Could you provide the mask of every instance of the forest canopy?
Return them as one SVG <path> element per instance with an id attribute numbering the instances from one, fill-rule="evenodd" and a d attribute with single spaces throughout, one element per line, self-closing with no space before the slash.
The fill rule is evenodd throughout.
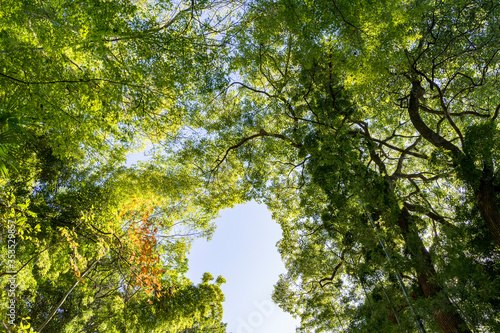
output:
<path id="1" fill-rule="evenodd" d="M 1 300 L 9 300 L 8 279 L 16 279 L 16 320 L 9 322 L 7 301 L 0 308 L 4 327 L 14 333 L 22 330 L 81 332 L 226 332 L 222 317 L 222 279 L 205 274 L 197 286 L 186 278 L 188 249 L 195 238 L 210 238 L 215 228 L 213 220 L 221 209 L 254 199 L 267 205 L 284 234 L 277 247 L 287 269 L 274 286 L 273 300 L 285 311 L 302 320 L 298 332 L 500 332 L 500 136 L 499 115 L 500 5 L 494 1 L 321 1 L 113 1 L 10 1 L 0 15 L 0 145 L 2 258 L 7 264 L 15 243 L 15 267 L 1 267 Z M 152 146 L 149 161 L 126 167 L 127 154 Z"/>

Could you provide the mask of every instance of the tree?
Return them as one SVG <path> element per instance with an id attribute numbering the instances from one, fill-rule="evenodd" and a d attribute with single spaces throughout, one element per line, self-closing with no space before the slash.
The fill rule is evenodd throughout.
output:
<path id="1" fill-rule="evenodd" d="M 218 2 L 188 2 L 177 7 L 164 1 L 140 4 L 123 1 L 65 4 L 11 3 L 2 15 L 2 66 L 0 73 L 3 100 L 16 96 L 14 105 L 1 108 L 0 119 L 20 119 L 17 132 L 2 126 L 0 138 L 10 137 L 0 149 L 7 156 L 22 152 L 27 158 L 14 169 L 8 158 L 0 161 L 9 174 L 2 184 L 12 195 L 5 199 L 4 215 L 24 215 L 23 232 L 31 234 L 40 229 L 23 260 L 24 285 L 39 286 L 38 306 L 24 311 L 38 315 L 33 322 L 64 325 L 68 330 L 120 324 L 103 320 L 110 313 L 133 313 L 141 327 L 167 327 L 171 323 L 155 317 L 175 296 L 162 300 L 160 292 L 175 285 L 186 295 L 219 295 L 216 286 L 208 291 L 206 281 L 196 288 L 183 279 L 189 237 L 212 232 L 209 222 L 219 209 L 250 198 L 265 201 L 282 227 L 284 237 L 278 246 L 289 272 L 277 283 L 274 298 L 284 309 L 302 318 L 301 331 L 370 331 L 375 325 L 379 331 L 429 331 L 460 332 L 498 330 L 500 223 L 498 181 L 498 115 L 499 5 L 492 1 L 386 1 L 382 4 L 365 1 L 261 1 L 254 1 L 238 13 L 238 4 L 229 4 L 240 17 L 217 15 Z M 145 139 L 163 146 L 150 164 L 128 169 L 118 167 L 125 153 L 146 143 Z M 206 321 L 206 310 L 185 306 L 196 318 L 177 330 L 223 329 L 223 323 Z M 56 273 L 43 271 L 32 258 L 48 254 Z M 149 294 L 159 296 L 151 309 L 142 307 Z M 183 225 L 180 242 L 174 221 Z M 35 251 L 35 242 L 45 242 L 41 253 Z M 77 303 L 76 312 L 62 306 Z M 213 307 L 218 319 L 218 300 Z M 82 286 L 85 277 L 93 283 Z"/>

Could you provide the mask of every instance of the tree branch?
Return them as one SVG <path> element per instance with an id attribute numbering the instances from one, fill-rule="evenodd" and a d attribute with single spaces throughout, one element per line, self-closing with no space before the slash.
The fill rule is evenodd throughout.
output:
<path id="1" fill-rule="evenodd" d="M 471 115 L 483 118 L 489 118 L 490 116 L 491 115 L 483 114 L 473 111 L 463 111 L 465 112 L 451 113 L 447 113 L 451 116 L 455 116 L 462 117 L 466 115 Z M 422 104 L 420 104 L 420 109 L 421 109 L 426 112 L 431 114 L 444 115 L 444 111 L 439 111 L 432 109 L 429 107 Z"/>
<path id="2" fill-rule="evenodd" d="M 371 137 L 370 133 L 368 132 L 367 128 L 363 128 L 365 130 L 354 130 L 347 132 L 350 134 L 361 134 L 371 141 L 378 143 L 396 151 L 403 153 L 405 152 L 405 149 L 403 149 L 388 143 L 386 141 L 378 139 Z M 406 154 L 416 157 L 424 159 L 428 159 L 428 156 L 424 154 L 417 153 L 412 151 L 406 151 Z"/>
<path id="3" fill-rule="evenodd" d="M 457 228 L 456 226 L 446 221 L 444 217 L 428 209 L 423 206 L 418 205 L 405 202 L 404 205 L 408 210 L 418 213 L 421 213 L 427 216 L 433 220 L 439 223 L 448 227 L 456 230 Z"/>

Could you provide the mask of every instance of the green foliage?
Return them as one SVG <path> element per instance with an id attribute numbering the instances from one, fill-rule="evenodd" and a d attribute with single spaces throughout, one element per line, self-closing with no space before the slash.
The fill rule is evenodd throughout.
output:
<path id="1" fill-rule="evenodd" d="M 464 155 L 459 163 L 459 177 L 464 180 L 467 184 L 470 184 L 472 188 L 477 189 L 484 169 L 494 170 L 496 166 L 494 161 L 497 161 L 499 157 L 497 153 L 499 150 L 498 143 L 499 135 L 497 125 L 493 122 L 489 122 L 482 124 L 475 124 L 470 126 L 464 136 L 465 145 L 464 146 Z"/>
<path id="2" fill-rule="evenodd" d="M 496 139 L 499 98 L 495 90 L 498 83 L 498 6 L 492 1 L 469 2 L 387 1 L 383 3 L 340 1 L 257 1 L 243 16 L 235 31 L 229 67 L 235 73 L 227 89 L 213 94 L 208 103 L 200 100 L 194 128 L 183 142 L 179 160 L 198 161 L 201 176 L 213 181 L 225 181 L 246 194 L 244 198 L 260 199 L 267 204 L 284 233 L 278 247 L 288 271 L 277 284 L 274 299 L 286 311 L 302 319 L 301 331 L 417 331 L 414 307 L 429 331 L 447 330 L 437 314 L 439 304 L 458 331 L 495 330 L 496 302 L 473 296 L 474 290 L 458 267 L 467 263 L 477 273 L 472 280 L 482 275 L 487 262 L 498 262 L 498 240 L 478 195 L 479 183 L 494 189 L 496 198 L 489 202 L 498 203 Z M 395 277 L 397 272 L 412 292 L 409 305 Z M 471 297 L 484 314 L 461 304 Z M 488 280 L 486 290 L 496 290 L 497 278 Z M 385 244 L 390 260 L 380 245 L 381 240 Z M 463 259 L 460 253 L 468 253 L 471 261 Z M 416 96 L 416 81 L 421 88 Z"/>
<path id="3" fill-rule="evenodd" d="M 217 212 L 212 209 L 195 204 L 206 200 L 201 193 L 188 199 L 189 193 L 194 194 L 197 184 L 183 182 L 186 178 L 179 173 L 163 170 L 153 173 L 147 164 L 135 169 L 114 169 L 109 173 L 78 169 L 73 165 L 56 161 L 54 177 L 46 178 L 30 191 L 26 188 L 30 183 L 15 183 L 4 187 L 10 191 L 21 193 L 16 199 L 13 194 L 3 200 L 2 224 L 15 223 L 18 244 L 16 250 L 17 310 L 17 318 L 29 316 L 32 327 L 39 329 L 62 298 L 66 300 L 58 306 L 57 315 L 44 327 L 44 331 L 119 331 L 135 329 L 142 332 L 145 326 L 148 330 L 183 329 L 196 326 L 201 328 L 220 324 L 223 296 L 219 286 L 225 281 L 220 276 L 215 284 L 208 284 L 213 278 L 206 272 L 202 285 L 195 287 L 183 276 L 187 271 L 187 254 L 192 240 L 198 237 L 210 237 L 214 227 L 210 222 Z M 8 274 L 2 271 L 2 283 L 6 283 Z M 170 310 L 162 314 L 155 307 Z M 24 198 L 27 204 L 15 204 Z M 2 297 L 7 298 L 7 289 Z M 1 251 L 8 251 L 4 245 Z M 137 323 L 130 319 L 137 317 Z"/>
<path id="4" fill-rule="evenodd" d="M 0 168 L 2 241 L 8 236 L 7 226 L 14 223 L 17 242 L 14 274 L 3 267 L 0 276 L 3 287 L 11 276 L 16 278 L 16 328 L 9 324 L 13 331 L 28 324 L 35 330 L 66 332 L 123 332 L 124 327 L 134 327 L 127 320 L 138 317 L 136 331 L 182 330 L 216 328 L 222 333 L 222 294 L 219 287 L 224 280 L 195 286 L 185 277 L 188 267 L 187 253 L 193 240 L 200 237 L 210 238 L 215 228 L 212 221 L 220 209 L 235 204 L 220 188 L 202 189 L 202 180 L 189 178 L 193 165 L 178 164 L 158 158 L 151 162 L 128 168 L 123 166 L 127 154 L 144 148 L 148 143 L 172 142 L 185 123 L 185 101 L 192 99 L 196 90 L 210 92 L 225 83 L 220 57 L 226 51 L 218 47 L 220 35 L 216 30 L 228 24 L 227 19 L 213 14 L 219 9 L 232 3 L 147 1 L 3 1 L 0 21 Z M 3 257 L 9 254 L 6 243 L 2 242 L 1 253 Z M 3 301 L 0 313 L 4 319 L 7 310 Z M 2 288 L 2 300 L 8 299 L 8 290 Z M 161 306 L 173 301 L 168 313 Z M 203 82 L 199 82 L 197 73 L 204 73 Z M 207 200 L 219 194 L 222 200 Z"/>
<path id="5" fill-rule="evenodd" d="M 242 10 L 237 2 L 95 1 L 6 1 L 0 14 L 0 162 L 3 224 L 17 218 L 18 236 L 24 240 L 18 247 L 20 311 L 36 329 L 46 321 L 46 331 L 135 331 L 223 332 L 220 284 L 225 280 L 206 273 L 197 287 L 185 278 L 188 251 L 193 237 L 210 237 L 215 227 L 211 222 L 219 210 L 253 198 L 266 203 L 284 232 L 278 247 L 287 268 L 275 287 L 274 300 L 285 310 L 301 318 L 300 332 L 416 331 L 419 315 L 428 331 L 498 331 L 499 295 L 500 198 L 498 174 L 500 7 L 493 1 L 271 1 L 259 0 Z M 143 148 L 153 143 L 152 160 L 127 169 L 122 165 L 126 154 Z M 402 293 L 399 279 L 405 282 L 409 295 Z M 47 323 L 53 308 L 58 313 Z"/>

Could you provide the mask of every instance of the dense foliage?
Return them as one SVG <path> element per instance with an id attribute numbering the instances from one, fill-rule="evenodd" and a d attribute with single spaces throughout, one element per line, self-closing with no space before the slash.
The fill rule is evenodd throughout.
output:
<path id="1" fill-rule="evenodd" d="M 267 204 L 282 227 L 284 236 L 278 247 L 288 270 L 277 283 L 274 298 L 281 308 L 302 319 L 301 332 L 339 331 L 428 331 L 461 332 L 498 330 L 499 296 L 499 251 L 498 114 L 500 107 L 498 92 L 499 50 L 498 46 L 499 6 L 494 2 L 437 2 L 387 1 L 383 3 L 327 1 L 257 1 L 252 3 L 231 40 L 233 47 L 229 67 L 235 72 L 229 85 L 201 107 L 209 112 L 196 125 L 208 135 L 193 135 L 184 145 L 186 151 L 179 159 L 191 156 L 215 182 L 222 174 L 230 174 L 247 197 L 260 199 Z"/>
<path id="2" fill-rule="evenodd" d="M 217 47 L 216 29 L 222 28 L 225 23 L 216 13 L 218 8 L 231 9 L 226 3 L 102 1 L 3 1 L 0 20 L 0 187 L 1 257 L 1 306 L 2 328 L 11 331 L 31 329 L 46 332 L 153 332 L 199 330 L 223 331 L 221 277 L 213 283 L 208 273 L 197 286 L 187 279 L 187 254 L 194 239 L 200 237 L 210 238 L 214 228 L 212 221 L 220 209 L 234 203 L 223 188 L 202 187 L 202 181 L 190 177 L 189 166 L 175 165 L 159 158 L 151 162 L 125 167 L 126 155 L 162 140 L 173 140 L 184 125 L 179 103 L 193 98 L 196 73 L 205 72 L 204 80 L 197 89 L 207 89 L 217 84 L 218 60 L 224 50 Z M 10 301 L 15 303 L 15 318 L 8 317 Z M 16 264 L 5 265 L 8 259 Z M 15 280 L 15 288 L 8 286 Z"/>
<path id="3" fill-rule="evenodd" d="M 192 237 L 210 235 L 214 228 L 210 222 L 221 208 L 254 198 L 267 204 L 284 233 L 278 247 L 288 271 L 276 283 L 273 299 L 286 311 L 301 319 L 300 332 L 491 332 L 500 331 L 500 216 L 499 143 L 500 5 L 494 1 L 281 1 L 258 0 L 241 5 L 235 2 L 137 3 L 123 1 L 42 4 L 13 1 L 1 15 L 1 66 L 0 163 L 4 193 L 1 206 L 6 239 L 8 220 L 17 216 L 18 249 L 19 312 L 38 329 L 47 322 L 44 330 L 89 331 L 223 331 L 220 278 L 213 284 L 208 274 L 197 287 L 185 279 L 186 255 Z M 150 142 L 156 146 L 151 161 L 128 169 L 123 166 L 125 154 Z"/>

